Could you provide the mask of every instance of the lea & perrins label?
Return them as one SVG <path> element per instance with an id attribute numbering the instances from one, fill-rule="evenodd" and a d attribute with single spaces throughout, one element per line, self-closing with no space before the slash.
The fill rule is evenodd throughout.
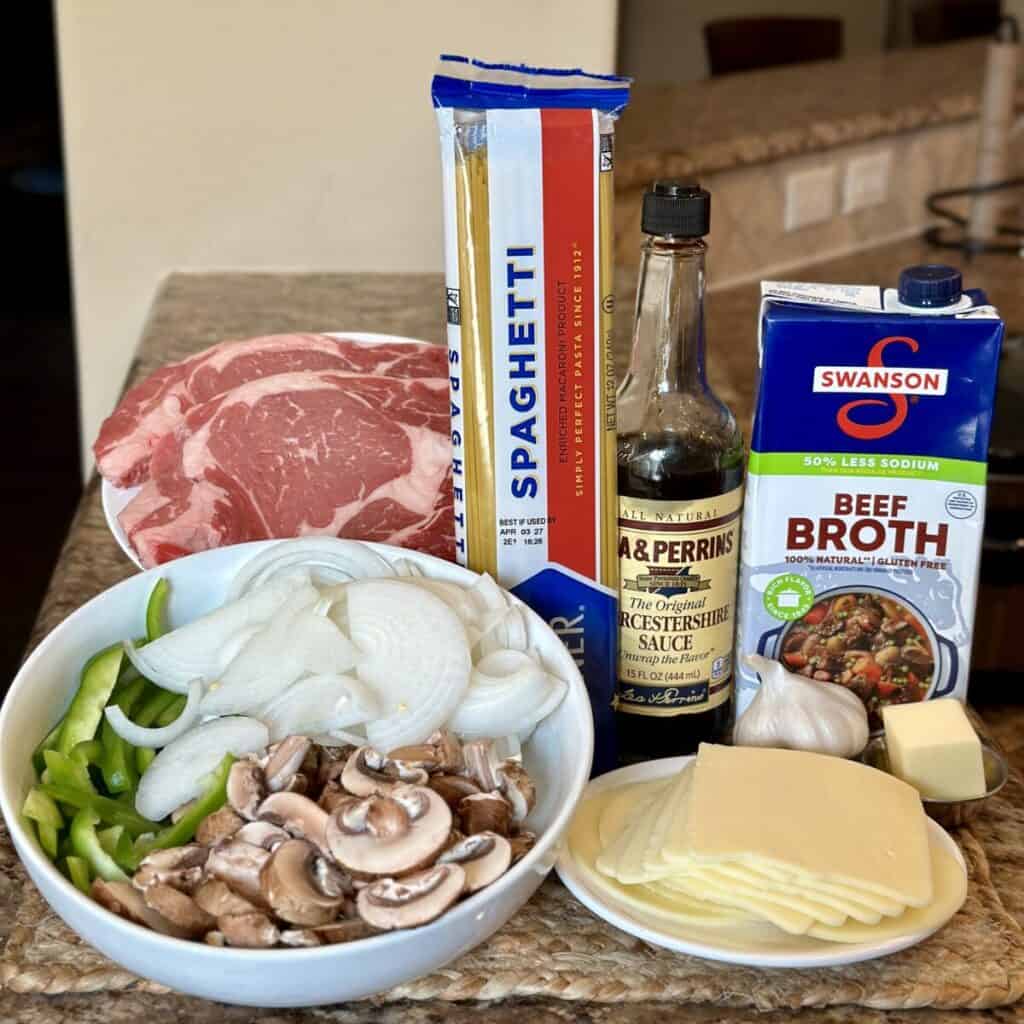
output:
<path id="1" fill-rule="evenodd" d="M 653 500 L 619 496 L 619 560 L 620 572 L 618 712 L 663 717 L 704 712 L 725 702 L 730 696 L 742 486 L 713 497 L 681 501 Z"/>

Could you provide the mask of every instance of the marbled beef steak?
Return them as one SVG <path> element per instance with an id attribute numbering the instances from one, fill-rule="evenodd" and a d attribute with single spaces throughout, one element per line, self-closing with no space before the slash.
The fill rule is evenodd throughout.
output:
<path id="1" fill-rule="evenodd" d="M 222 342 L 188 359 L 162 367 L 127 392 L 111 415 L 104 421 L 93 447 L 99 473 L 119 488 L 139 484 L 148 479 L 151 454 L 163 437 L 174 431 L 190 408 L 250 381 L 275 374 L 309 370 L 328 370 L 412 378 L 447 377 L 444 347 L 414 342 L 373 344 L 321 334 L 285 334 Z"/>
<path id="2" fill-rule="evenodd" d="M 118 518 L 146 567 L 195 551 L 249 540 L 319 534 L 389 542 L 452 559 L 454 551 L 448 387 L 444 348 L 419 344 L 371 345 L 317 335 L 291 335 L 224 343 L 190 360 L 164 368 L 130 391 L 106 424 L 96 447 L 107 453 L 103 468 L 119 467 L 143 487 Z M 315 366 L 287 372 L 273 372 L 305 360 Z"/>

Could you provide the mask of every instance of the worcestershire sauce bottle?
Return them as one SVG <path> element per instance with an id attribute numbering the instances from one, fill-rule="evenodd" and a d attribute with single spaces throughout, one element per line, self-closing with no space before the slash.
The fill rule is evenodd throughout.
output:
<path id="1" fill-rule="evenodd" d="M 695 184 L 659 180 L 643 198 L 642 229 L 648 237 L 643 245 L 630 369 L 618 393 L 618 517 L 620 580 L 619 661 L 616 714 L 621 759 L 624 763 L 694 752 L 700 742 L 721 740 L 731 712 L 737 571 L 743 476 L 743 442 L 731 410 L 710 390 L 705 373 L 704 301 L 706 236 L 710 221 L 710 194 Z"/>

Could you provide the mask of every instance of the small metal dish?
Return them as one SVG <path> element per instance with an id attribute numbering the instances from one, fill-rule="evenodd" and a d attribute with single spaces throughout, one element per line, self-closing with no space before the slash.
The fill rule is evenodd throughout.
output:
<path id="1" fill-rule="evenodd" d="M 984 796 L 967 800 L 942 800 L 922 798 L 922 803 L 927 815 L 946 828 L 957 827 L 966 824 L 978 814 L 987 801 L 1003 787 L 1008 777 L 1008 764 L 1004 755 L 981 737 L 986 792 Z M 871 739 L 860 756 L 861 762 L 891 774 L 884 734 Z"/>

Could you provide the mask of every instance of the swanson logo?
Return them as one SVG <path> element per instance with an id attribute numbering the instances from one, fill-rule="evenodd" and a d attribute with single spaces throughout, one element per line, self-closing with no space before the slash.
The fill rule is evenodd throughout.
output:
<path id="1" fill-rule="evenodd" d="M 856 393 L 883 394 L 886 398 L 862 398 L 845 403 L 836 413 L 838 427 L 847 435 L 862 440 L 872 440 L 886 437 L 900 428 L 908 415 L 908 395 L 942 396 L 947 392 L 948 372 L 945 368 L 885 367 L 883 360 L 884 351 L 890 345 L 899 343 L 908 347 L 911 352 L 918 352 L 919 344 L 914 338 L 901 336 L 892 336 L 878 340 L 868 353 L 867 366 L 816 366 L 814 370 L 813 392 L 830 393 Z M 854 409 L 877 405 L 891 409 L 891 415 L 881 423 L 862 423 L 853 418 Z"/>

